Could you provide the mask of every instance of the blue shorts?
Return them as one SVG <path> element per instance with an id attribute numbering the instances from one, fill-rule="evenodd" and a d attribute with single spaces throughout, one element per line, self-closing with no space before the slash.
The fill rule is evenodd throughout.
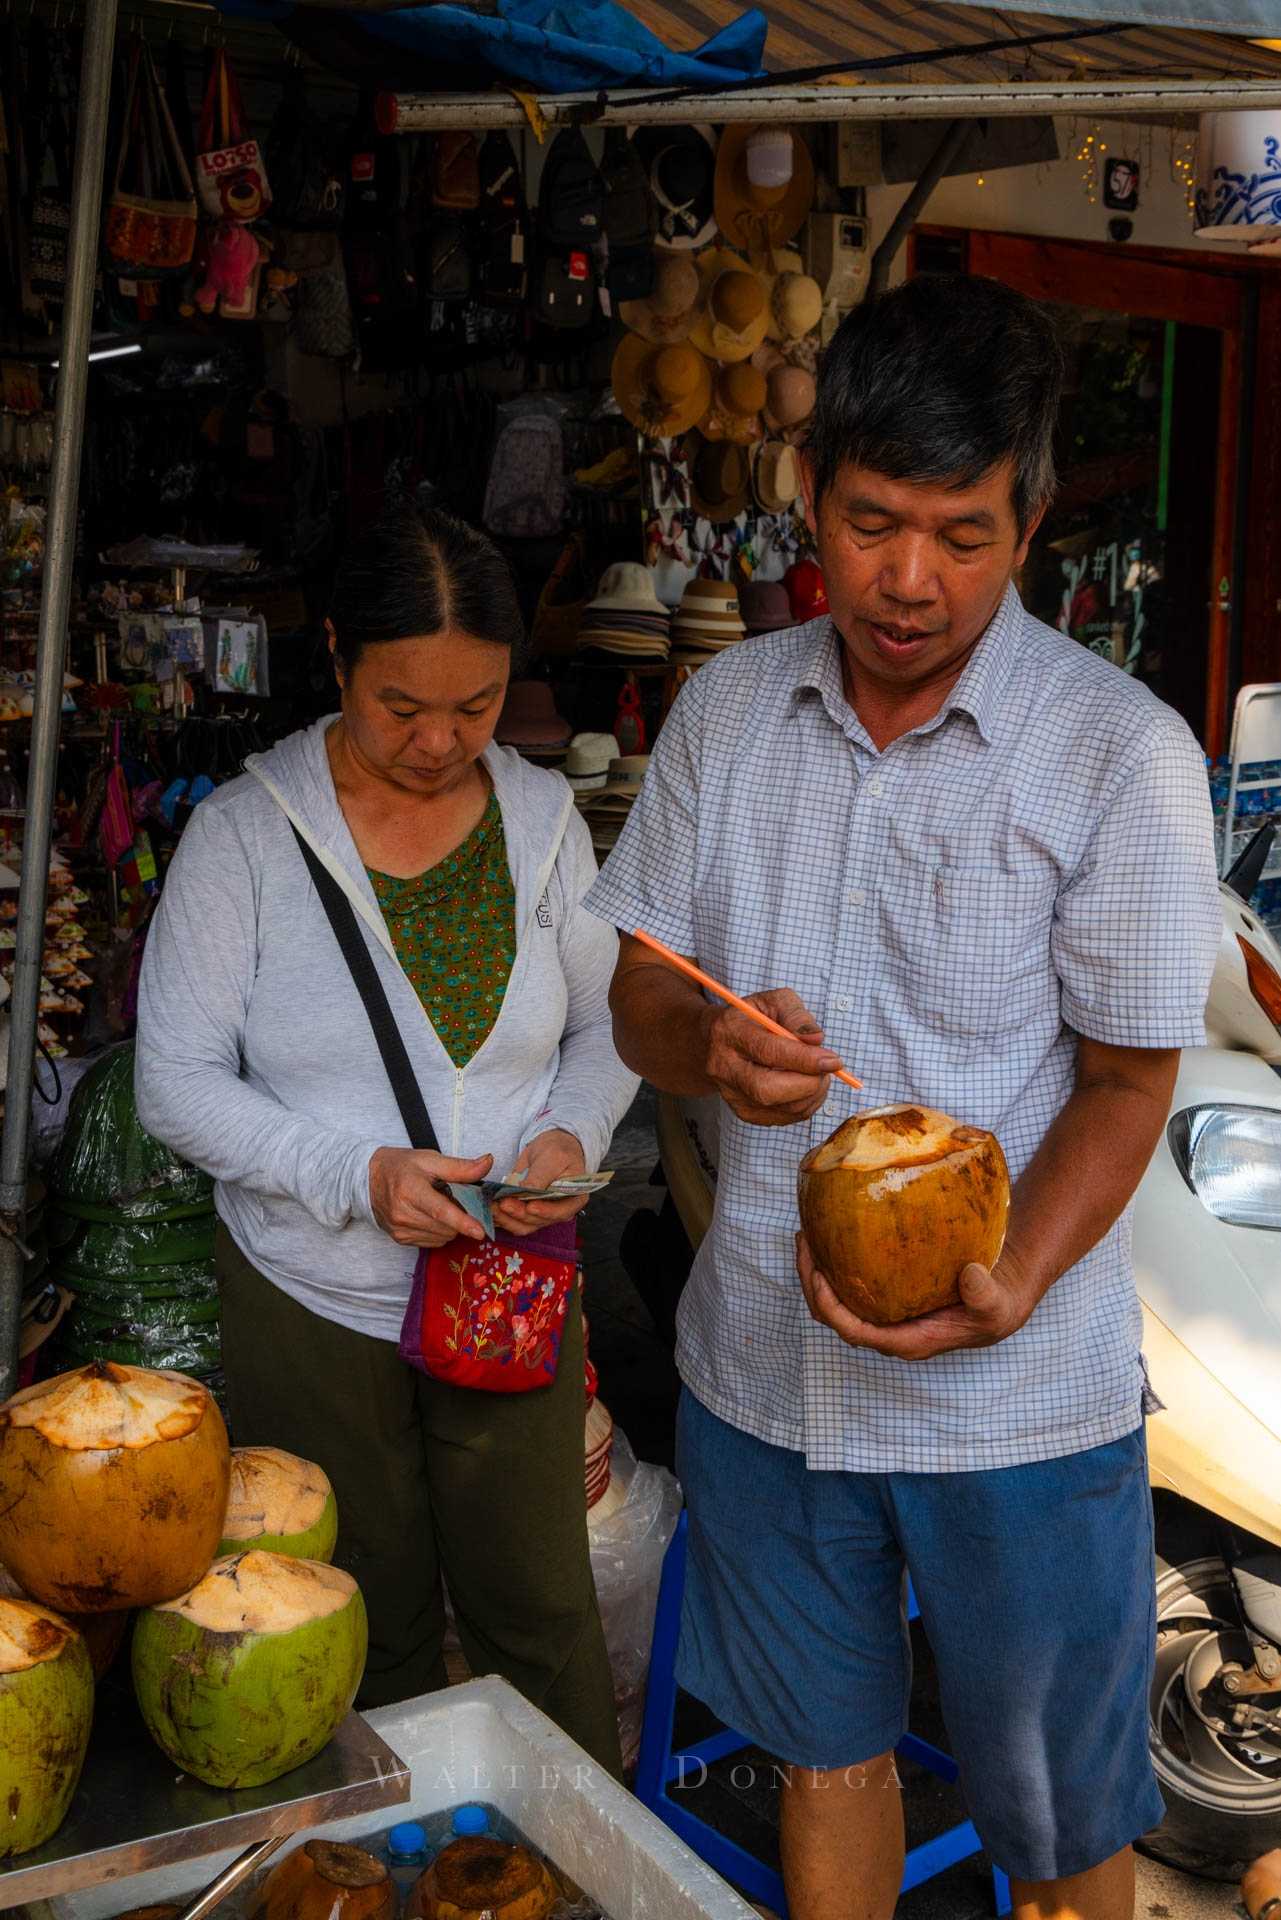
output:
<path id="1" fill-rule="evenodd" d="M 1147 1729 L 1155 1624 L 1153 1525 L 1143 1430 L 1108 1445 L 1038 1464 L 972 1472 L 871 1474 L 808 1470 L 801 1454 L 765 1443 L 721 1421 L 685 1390 L 680 1405 L 677 1466 L 689 1507 L 689 1556 L 677 1679 L 721 1719 L 786 1764 L 831 1771 L 858 1764 L 894 1748 L 908 1728 L 911 1658 L 903 1604 L 906 1565 L 937 1666 L 944 1719 L 972 1819 L 993 1861 L 1020 1880 L 1060 1879 L 1102 1862 L 1159 1822 L 1165 1812 L 1149 1759 Z"/>

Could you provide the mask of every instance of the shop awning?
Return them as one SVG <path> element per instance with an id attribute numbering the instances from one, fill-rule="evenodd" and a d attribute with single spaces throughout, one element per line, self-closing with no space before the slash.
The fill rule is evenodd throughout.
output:
<path id="1" fill-rule="evenodd" d="M 889 81 L 947 86 L 1028 85 L 1274 78 L 1281 74 L 1281 0 L 1152 0 L 1152 5 L 1094 0 L 1050 0 L 1036 12 L 961 0 L 908 6 L 901 0 L 758 0 L 769 21 L 765 63 L 773 74 L 847 60 L 891 60 L 895 63 L 851 82 L 882 85 Z M 741 11 L 732 0 L 626 0 L 629 9 L 670 45 L 683 48 L 706 38 Z M 1015 40 L 1023 43 L 998 52 L 966 52 L 978 44 Z M 1278 38 L 1277 51 L 1260 45 L 1244 35 Z M 1095 28 L 1087 37 L 1071 37 L 1078 28 Z M 1186 17 L 1182 27 L 1167 24 L 1181 13 Z M 1114 31 L 1098 33 L 1099 23 L 1112 24 Z"/>

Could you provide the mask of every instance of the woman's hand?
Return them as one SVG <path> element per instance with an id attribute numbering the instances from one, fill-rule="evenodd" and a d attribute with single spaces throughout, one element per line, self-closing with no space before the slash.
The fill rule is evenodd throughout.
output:
<path id="1" fill-rule="evenodd" d="M 468 1160 L 449 1158 L 434 1152 L 384 1146 L 373 1154 L 369 1168 L 370 1200 L 379 1228 L 401 1246 L 439 1248 L 458 1235 L 483 1241 L 484 1229 L 443 1190 L 442 1182 L 469 1184 L 484 1179 L 492 1167 L 492 1155 Z"/>
<path id="2" fill-rule="evenodd" d="M 553 1129 L 536 1137 L 519 1156 L 511 1172 L 528 1169 L 527 1186 L 534 1190 L 546 1188 L 558 1179 L 583 1175 L 587 1171 L 582 1144 L 569 1132 Z M 525 1236 L 546 1226 L 571 1219 L 582 1210 L 590 1196 L 584 1194 L 557 1202 L 523 1201 L 513 1196 L 496 1204 L 493 1213 L 496 1227 L 512 1235 Z"/>

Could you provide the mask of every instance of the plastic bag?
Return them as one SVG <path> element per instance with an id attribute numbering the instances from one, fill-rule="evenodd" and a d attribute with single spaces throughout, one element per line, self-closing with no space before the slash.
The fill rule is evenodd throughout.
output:
<path id="1" fill-rule="evenodd" d="M 118 1308 L 123 1299 L 200 1302 L 217 1296 L 216 1274 L 212 1261 L 199 1261 L 163 1267 L 140 1267 L 127 1275 L 108 1275 L 78 1268 L 74 1262 L 58 1259 L 55 1263 L 55 1272 L 59 1282 L 84 1300 L 105 1308 Z"/>
<path id="2" fill-rule="evenodd" d="M 128 1041 L 105 1055 L 82 1080 L 73 1095 L 66 1133 L 49 1170 L 49 1185 L 63 1212 L 89 1218 L 154 1220 L 209 1210 L 212 1205 L 212 1180 L 144 1131 L 137 1117 L 133 1093 L 134 1043 Z"/>
<path id="3" fill-rule="evenodd" d="M 683 1506 L 680 1488 L 672 1473 L 652 1463 L 638 1462 L 623 1433 L 615 1428 L 610 1479 L 623 1481 L 627 1498 L 607 1519 L 595 1520 L 590 1509 L 587 1516 L 591 1561 L 614 1683 L 624 1767 L 630 1768 L 638 1757 L 656 1605 L 663 1560 Z"/>
<path id="4" fill-rule="evenodd" d="M 137 1269 L 189 1267 L 194 1263 L 208 1265 L 214 1258 L 215 1217 L 212 1211 L 188 1219 L 130 1222 L 118 1226 L 85 1221 L 56 1212 L 49 1226 L 49 1242 L 59 1249 L 59 1259 L 82 1274 L 108 1279 L 137 1275 L 140 1282 L 154 1277 Z"/>

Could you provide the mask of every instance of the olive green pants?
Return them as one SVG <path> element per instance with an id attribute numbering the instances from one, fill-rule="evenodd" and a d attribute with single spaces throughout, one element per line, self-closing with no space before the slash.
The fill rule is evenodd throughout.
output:
<path id="1" fill-rule="evenodd" d="M 335 1561 L 360 1583 L 370 1618 L 370 1650 L 359 1705 L 371 1708 L 444 1687 L 445 1580 L 465 1655 L 475 1674 L 500 1674 L 616 1776 L 621 1768 L 613 1689 L 589 1559 L 584 1488 L 584 1369 L 581 1306 L 576 1297 L 566 1318 L 557 1377 L 549 1388 L 502 1396 L 440 1383 L 405 1365 L 392 1343 L 343 1328 L 298 1304 L 256 1271 L 220 1225 L 217 1240 L 223 1351 L 233 1442 L 275 1446 L 320 1463 L 334 1485 L 340 1521 Z"/>

